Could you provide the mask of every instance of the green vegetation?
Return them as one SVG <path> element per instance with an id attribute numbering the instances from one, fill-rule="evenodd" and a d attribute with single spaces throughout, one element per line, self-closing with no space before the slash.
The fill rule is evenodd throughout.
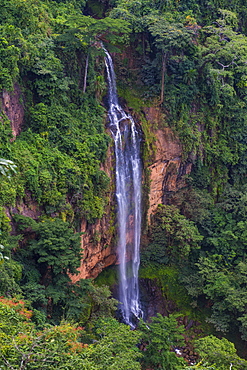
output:
<path id="1" fill-rule="evenodd" d="M 180 346 L 184 344 L 182 333 L 184 332 L 183 328 L 178 326 L 175 316 L 163 317 L 158 313 L 157 317 L 152 318 L 152 322 L 148 325 L 142 322 L 141 325 L 141 329 L 143 332 L 143 339 L 147 344 L 143 362 L 144 366 L 143 367 L 144 369 L 157 368 L 172 370 L 180 369 L 184 363 L 184 359 L 176 357 L 175 353 L 170 351 L 173 348 Z"/>
<path id="2" fill-rule="evenodd" d="M 188 300 L 199 311 L 203 310 L 208 322 L 218 331 L 234 333 L 238 330 L 242 333 L 242 338 L 246 340 L 245 276 L 246 242 L 245 230 L 246 154 L 246 65 L 247 49 L 246 26 L 243 16 L 247 10 L 235 0 L 232 4 L 212 2 L 202 4 L 195 1 L 187 2 L 177 2 L 123 1 L 119 0 L 110 13 L 111 17 L 129 20 L 132 28 L 132 39 L 135 46 L 135 58 L 142 66 L 138 71 L 138 83 L 142 85 L 143 98 L 153 99 L 154 105 L 158 105 L 165 114 L 167 124 L 177 132 L 183 145 L 183 161 L 193 165 L 191 174 L 187 180 L 187 185 L 175 194 L 168 194 L 168 204 L 159 207 L 152 220 L 142 254 L 142 276 L 156 279 L 167 296 L 173 296 L 180 307 L 185 288 L 190 296 L 184 301 L 183 312 L 187 312 L 186 307 Z M 173 295 L 170 282 L 171 274 L 167 271 L 176 271 L 176 282 L 181 288 L 180 296 Z"/>
<path id="3" fill-rule="evenodd" d="M 88 0 L 0 0 L 0 89 L 4 97 L 13 98 L 20 91 L 21 100 L 14 103 L 16 109 L 20 104 L 25 110 L 21 133 L 14 138 L 11 130 L 9 101 L 2 101 L 0 120 L 0 317 L 0 368 L 29 370 L 34 369 L 151 369 L 246 369 L 246 361 L 239 358 L 233 345 L 223 335 L 247 341 L 247 270 L 246 257 L 247 235 L 246 161 L 247 145 L 246 135 L 247 41 L 247 7 L 243 1 L 214 1 Z M 179 137 L 183 147 L 183 164 L 192 164 L 192 171 L 181 190 L 167 195 L 167 204 L 159 206 L 143 239 L 141 277 L 156 281 L 164 297 L 174 302 L 180 314 L 200 321 L 204 330 L 220 337 L 195 338 L 194 345 L 199 355 L 196 365 L 187 366 L 174 352 L 175 348 L 184 346 L 183 339 L 186 334 L 174 315 L 152 318 L 148 324 L 141 322 L 137 330 L 132 331 L 114 318 L 117 304 L 108 287 L 116 285 L 117 277 L 114 269 L 106 271 L 95 281 L 81 280 L 72 285 L 71 276 L 76 275 L 82 256 L 80 239 L 81 219 L 92 225 L 105 214 L 110 180 L 102 168 L 110 140 L 104 126 L 106 122 L 106 90 L 104 59 L 101 43 L 114 55 L 120 97 L 140 122 L 143 132 L 143 155 L 145 184 L 143 198 L 147 204 L 149 184 L 148 169 L 155 152 L 154 130 L 169 126 Z M 154 122 L 149 128 L 146 107 L 156 107 L 163 122 Z M 98 231 L 94 235 L 95 242 L 102 238 Z"/>
<path id="4" fill-rule="evenodd" d="M 232 363 L 232 367 L 243 370 L 247 368 L 247 361 L 242 359 L 237 356 L 235 346 L 224 338 L 219 339 L 211 335 L 207 337 L 199 339 L 200 340 L 195 341 L 196 350 L 200 353 L 200 357 L 205 361 L 211 364 L 214 364 L 218 370 L 222 370 L 228 368 Z"/>
<path id="5" fill-rule="evenodd" d="M 48 327 L 41 331 L 36 329 L 30 319 L 32 315 L 31 311 L 26 309 L 23 301 L 19 300 L 13 300 L 1 299 L 0 304 L 0 316 L 1 318 L 0 341 L 1 365 L 3 369 L 12 369 L 16 368 L 29 369 L 45 368 L 43 369 L 96 370 L 102 370 L 106 368 L 113 369 L 131 369 L 136 370 L 140 369 L 140 364 L 136 361 L 140 355 L 135 345 L 138 341 L 141 334 L 130 330 L 125 324 L 119 324 L 114 318 L 98 321 L 93 337 L 94 343 L 89 338 L 82 327 L 64 322 L 57 326 Z"/>

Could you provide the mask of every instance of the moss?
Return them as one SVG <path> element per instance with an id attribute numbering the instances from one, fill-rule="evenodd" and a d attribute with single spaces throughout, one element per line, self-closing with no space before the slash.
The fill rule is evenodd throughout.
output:
<path id="1" fill-rule="evenodd" d="M 143 160 L 144 162 L 147 166 L 151 164 L 151 162 L 154 157 L 156 151 L 155 140 L 155 136 L 150 129 L 150 126 L 147 121 L 143 113 L 140 117 L 142 124 L 142 132 L 143 130 L 145 140 L 143 146 Z"/>
<path id="2" fill-rule="evenodd" d="M 110 287 L 111 288 L 115 286 L 113 285 L 116 285 L 118 281 L 118 271 L 117 266 L 110 266 L 102 271 L 95 280 L 95 284 L 99 286 L 106 285 Z"/>
<path id="3" fill-rule="evenodd" d="M 101 233 L 99 231 L 95 231 L 92 236 L 90 241 L 94 246 L 98 246 L 96 245 L 100 242 L 101 238 Z"/>
<path id="4" fill-rule="evenodd" d="M 152 158 L 155 152 L 155 137 L 151 130 L 147 120 L 146 120 L 144 112 L 144 108 L 147 107 L 153 106 L 153 102 L 150 100 L 145 100 L 142 98 L 140 98 L 141 94 L 141 91 L 132 89 L 128 87 L 119 87 L 118 92 L 119 96 L 124 99 L 128 108 L 133 109 L 133 114 L 141 124 L 142 131 L 144 135 L 143 154 L 143 160 L 146 165 L 150 164 L 150 158 Z"/>
<path id="5" fill-rule="evenodd" d="M 11 229 L 10 225 L 10 221 L 9 216 L 8 218 L 5 212 L 5 209 L 2 207 L 0 207 L 0 232 L 1 238 L 5 238 L 9 236 L 8 235 Z"/>
<path id="6" fill-rule="evenodd" d="M 66 203 L 63 208 L 59 213 L 61 219 L 65 222 L 67 222 L 72 223 L 74 219 L 74 212 L 72 207 L 70 203 Z"/>
<path id="7" fill-rule="evenodd" d="M 209 314 L 208 309 L 205 308 L 193 307 L 193 302 L 187 291 L 180 281 L 179 272 L 178 268 L 171 266 L 165 266 L 159 267 L 155 265 L 150 265 L 147 267 L 141 267 L 139 273 L 139 277 L 154 280 L 156 280 L 162 291 L 166 299 L 173 301 L 176 305 L 181 315 L 186 316 L 190 319 L 196 320 L 202 323 L 203 329 L 206 333 L 212 331 L 211 326 L 205 321 Z"/>
<path id="8" fill-rule="evenodd" d="M 118 94 L 120 98 L 122 98 L 127 102 L 127 106 L 130 108 L 132 108 L 135 112 L 139 114 L 144 106 L 146 106 L 148 102 L 145 101 L 139 97 L 139 92 L 129 88 L 130 87 L 125 88 L 121 87 L 118 90 Z"/>

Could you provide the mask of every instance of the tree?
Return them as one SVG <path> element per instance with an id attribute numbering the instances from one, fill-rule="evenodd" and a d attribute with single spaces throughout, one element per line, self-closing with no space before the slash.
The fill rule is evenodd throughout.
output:
<path id="1" fill-rule="evenodd" d="M 242 370 L 247 369 L 247 361 L 241 358 L 236 354 L 236 350 L 233 343 L 230 342 L 225 338 L 220 339 L 212 335 L 199 339 L 195 341 L 195 349 L 199 352 L 200 358 L 207 362 L 210 365 L 214 367 L 215 366 L 217 370 L 236 369 Z"/>
<path id="2" fill-rule="evenodd" d="M 141 332 L 131 330 L 129 326 L 118 322 L 115 318 L 100 318 L 96 325 L 96 332 L 98 340 L 95 345 L 96 346 L 91 347 L 91 355 L 89 352 L 89 359 L 99 366 L 100 370 L 110 369 L 113 370 L 117 369 L 122 370 L 139 370 L 141 369 L 139 361 L 141 354 L 137 347 L 137 345 L 141 337 Z"/>
<path id="3" fill-rule="evenodd" d="M 11 249 L 16 246 L 16 238 L 10 236 L 9 234 L 11 229 L 10 224 L 10 220 L 7 216 L 4 207 L 0 207 L 0 268 L 1 272 L 0 277 L 0 295 L 13 296 L 13 295 L 21 293 L 21 289 L 18 284 L 21 278 L 22 270 L 21 265 L 12 259 Z"/>
<path id="4" fill-rule="evenodd" d="M 184 54 L 184 49 L 187 52 L 191 52 L 196 47 L 193 43 L 193 39 L 194 33 L 193 29 L 187 28 L 181 23 L 180 23 L 159 17 L 161 18 L 151 18 L 148 28 L 151 34 L 154 38 L 156 47 L 161 50 L 162 56 L 161 79 L 161 85 L 160 104 L 164 102 L 165 75 L 167 67 L 168 58 L 172 55 Z"/>
<path id="5" fill-rule="evenodd" d="M 29 370 L 39 369 L 60 370 L 64 369 L 71 370 L 98 370 L 100 369 L 96 366 L 83 355 L 84 350 L 87 346 L 80 342 L 81 328 L 67 323 L 62 323 L 57 326 L 47 328 L 42 331 L 37 331 L 30 319 L 33 313 L 26 309 L 24 301 L 0 299 L 0 316 L 1 320 L 0 335 L 0 355 L 2 368 L 5 370 L 14 370 L 12 369 Z"/>
<path id="6" fill-rule="evenodd" d="M 229 98 L 234 96 L 239 90 L 244 87 L 245 83 L 244 84 L 247 69 L 245 61 L 247 54 L 247 39 L 245 35 L 238 33 L 233 30 L 237 23 L 237 18 L 235 13 L 225 10 L 220 10 L 221 18 L 216 21 L 216 26 L 209 26 L 202 29 L 203 42 L 200 48 L 201 64 L 202 66 L 207 65 L 211 79 L 214 80 L 220 90 L 220 93 L 223 97 L 226 93 Z"/>
<path id="7" fill-rule="evenodd" d="M 94 343 L 88 344 L 83 342 L 83 338 L 88 340 L 89 337 L 82 328 L 75 325 L 63 322 L 56 326 L 49 326 L 42 330 L 37 331 L 34 325 L 31 321 L 32 312 L 26 309 L 25 302 L 18 300 L 14 300 L 0 299 L 0 318 L 1 322 L 0 331 L 0 353 L 1 365 L 4 370 L 11 370 L 15 369 L 26 370 L 44 369 L 55 370 L 103 370 L 108 369 L 131 370 L 140 370 L 140 365 L 138 361 L 140 357 L 140 353 L 136 345 L 140 337 L 140 333 L 131 330 L 128 326 L 119 323 L 114 319 L 101 319 L 98 323 L 94 339 Z"/>
<path id="8" fill-rule="evenodd" d="M 71 44 L 75 46 L 77 49 L 82 48 L 86 54 L 83 83 L 83 92 L 86 93 L 87 80 L 89 64 L 89 60 L 94 56 L 100 55 L 104 55 L 101 43 L 107 44 L 107 48 L 117 44 L 126 43 L 128 42 L 130 31 L 129 25 L 127 21 L 119 19 L 113 19 L 109 17 L 97 20 L 89 16 L 77 15 L 68 19 L 67 24 L 69 27 L 65 33 L 57 37 L 57 41 L 67 47 L 71 48 Z"/>
<path id="9" fill-rule="evenodd" d="M 179 370 L 217 370 L 214 366 L 210 366 L 207 362 L 202 361 L 200 362 L 195 365 L 188 366 L 180 368 Z"/>
<path id="10" fill-rule="evenodd" d="M 174 206 L 166 205 L 159 205 L 156 213 L 153 218 L 150 231 L 151 242 L 144 252 L 144 256 L 143 259 L 150 260 L 160 263 L 179 263 L 187 259 L 191 251 L 195 249 L 199 249 L 199 244 L 204 237 L 200 234 L 195 224 L 180 213 L 178 209 Z"/>
<path id="11" fill-rule="evenodd" d="M 104 285 L 103 285 L 99 287 L 93 284 L 92 288 L 89 293 L 89 297 L 90 297 L 92 302 L 91 307 L 90 317 L 89 319 L 90 321 L 94 321 L 102 317 L 106 318 L 110 317 L 114 317 L 113 316 L 117 308 L 119 302 L 115 299 L 111 298 L 112 294 L 108 286 Z"/>
<path id="12" fill-rule="evenodd" d="M 25 247 L 19 249 L 16 257 L 24 264 L 22 283 L 27 298 L 32 300 L 36 308 L 44 307 L 44 298 L 46 301 L 46 313 L 51 317 L 54 315 L 58 319 L 67 303 L 68 295 L 73 294 L 73 286 L 70 279 L 70 274 L 76 274 L 82 257 L 82 253 L 80 239 L 80 233 L 75 233 L 68 223 L 58 219 L 52 219 L 41 222 L 37 222 L 27 217 L 16 215 L 14 220 L 18 222 L 18 226 L 27 240 Z M 74 303 L 72 298 L 69 302 Z M 81 286 L 77 288 L 85 289 Z M 81 290 L 81 297 L 83 295 Z M 37 300 L 37 293 L 39 297 Z"/>
<path id="13" fill-rule="evenodd" d="M 168 317 L 163 317 L 159 314 L 157 314 L 157 317 L 153 317 L 150 323 L 144 323 L 143 320 L 140 324 L 140 329 L 142 332 L 142 341 L 145 347 L 144 356 L 142 362 L 144 369 L 154 368 L 158 368 L 164 370 L 171 370 L 180 369 L 184 362 L 182 358 L 178 358 L 173 350 L 177 347 L 184 345 L 184 339 L 182 335 L 184 331 L 184 328 L 178 325 L 175 314 Z"/>

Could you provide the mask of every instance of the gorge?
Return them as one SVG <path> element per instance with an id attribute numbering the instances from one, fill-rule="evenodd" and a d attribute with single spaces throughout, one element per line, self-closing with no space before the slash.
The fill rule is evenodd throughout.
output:
<path id="1" fill-rule="evenodd" d="M 246 277 L 247 215 L 247 106 L 246 102 L 247 46 L 246 5 L 239 0 L 217 2 L 129 0 L 0 0 L 0 25 L 1 31 L 0 54 L 0 271 L 0 317 L 6 326 L 0 328 L 0 348 L 5 367 L 19 368 L 18 359 L 36 351 L 36 339 L 18 335 L 25 332 L 25 316 L 41 335 L 40 355 L 48 344 L 52 348 L 51 336 L 58 343 L 61 328 L 61 337 L 68 335 L 59 354 L 65 364 L 74 363 L 69 356 L 76 356 L 79 370 L 95 369 L 115 368 L 127 370 L 165 368 L 176 370 L 187 369 L 173 353 L 179 346 L 186 361 L 196 361 L 198 367 L 234 368 L 244 370 L 247 364 L 234 357 L 234 348 L 227 340 L 233 341 L 242 357 L 247 357 L 247 281 Z M 218 361 L 202 351 L 207 342 L 214 349 L 224 345 L 224 365 L 212 365 Z M 17 326 L 8 324 L 10 316 L 16 317 Z M 45 335 L 48 325 L 54 329 L 52 336 Z M 4 344 L 10 343 L 16 334 L 18 341 L 17 346 Z M 149 322 L 150 332 L 142 323 L 142 317 Z M 209 366 L 199 363 L 204 357 Z M 7 351 L 12 348 L 13 358 Z"/>

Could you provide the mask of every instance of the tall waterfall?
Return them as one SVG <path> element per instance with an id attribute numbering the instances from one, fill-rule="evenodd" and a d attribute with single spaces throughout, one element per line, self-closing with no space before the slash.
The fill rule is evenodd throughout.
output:
<path id="1" fill-rule="evenodd" d="M 139 300 L 139 292 L 138 273 L 140 262 L 140 255 L 139 251 L 140 247 L 141 219 L 141 193 L 142 171 L 140 152 L 140 146 L 141 136 L 137 129 L 134 121 L 131 115 L 125 113 L 118 101 L 115 76 L 112 59 L 107 50 L 103 47 L 106 55 L 105 60 L 109 89 L 109 109 L 108 113 L 110 124 L 109 126 L 115 143 L 116 173 L 116 190 L 118 225 L 118 249 L 119 271 L 119 299 L 121 303 L 120 309 L 123 317 L 123 321 L 133 327 L 137 319 L 141 317 L 142 313 Z"/>

